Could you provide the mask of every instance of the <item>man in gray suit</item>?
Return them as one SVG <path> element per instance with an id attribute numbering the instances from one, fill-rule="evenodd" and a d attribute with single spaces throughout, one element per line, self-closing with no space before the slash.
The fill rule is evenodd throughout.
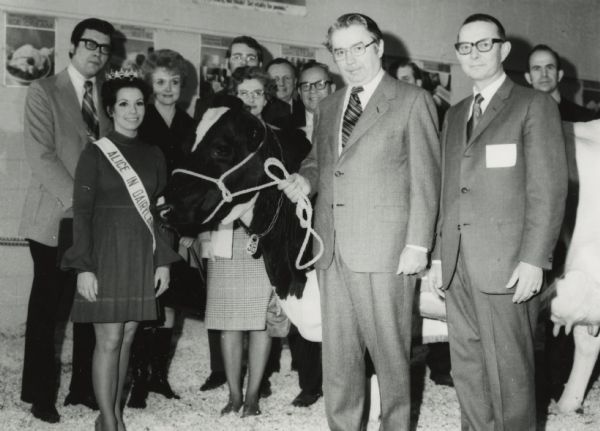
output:
<path id="1" fill-rule="evenodd" d="M 78 23 L 71 34 L 70 63 L 66 69 L 54 76 L 32 83 L 28 90 L 25 107 L 24 138 L 26 156 L 31 168 L 32 176 L 25 201 L 19 235 L 28 239 L 33 262 L 34 276 L 29 301 L 25 340 L 25 349 L 21 399 L 32 404 L 32 412 L 35 417 L 50 423 L 58 422 L 60 418 L 55 406 L 58 367 L 55 360 L 54 339 L 57 311 L 62 301 L 67 301 L 70 308 L 74 289 L 74 281 L 71 275 L 60 270 L 57 262 L 59 221 L 72 216 L 73 177 L 80 153 L 88 140 L 104 135 L 111 125 L 101 108 L 98 77 L 110 55 L 113 26 L 106 21 L 90 18 Z M 94 346 L 94 334 L 91 324 L 74 324 L 73 369 L 70 393 L 64 404 L 83 404 L 97 409 L 91 386 L 91 358 Z"/>
<path id="2" fill-rule="evenodd" d="M 441 265 L 434 261 L 429 278 L 432 287 L 446 290 L 447 316 L 453 375 L 461 410 L 462 431 L 536 430 L 534 337 L 539 307 L 539 294 L 543 281 L 543 271 L 551 268 L 553 251 L 562 221 L 567 185 L 567 171 L 562 129 L 557 105 L 549 95 L 516 85 L 506 76 L 502 64 L 512 49 L 503 27 L 495 17 L 477 13 L 467 18 L 461 26 L 455 46 L 457 58 L 464 72 L 473 81 L 473 94 L 448 110 L 442 133 L 444 157 L 442 194 L 435 255 L 441 257 Z"/>
<path id="3" fill-rule="evenodd" d="M 381 395 L 381 423 L 384 430 L 409 430 L 410 401 L 409 361 L 415 274 L 423 270 L 428 263 L 428 251 L 432 246 L 438 205 L 440 174 L 440 153 L 435 105 L 427 92 L 415 86 L 400 82 L 384 73 L 381 62 L 384 46 L 381 31 L 373 20 L 365 15 L 353 13 L 340 16 L 328 31 L 328 46 L 347 86 L 324 99 L 316 112 L 312 151 L 299 172 L 281 186 L 292 201 L 309 192 L 318 193 L 315 214 L 315 229 L 324 241 L 324 253 L 316 265 L 321 293 L 323 328 L 323 362 L 325 407 L 330 428 L 334 430 L 358 430 L 361 426 L 365 397 L 365 348 L 369 352 L 379 379 Z"/>

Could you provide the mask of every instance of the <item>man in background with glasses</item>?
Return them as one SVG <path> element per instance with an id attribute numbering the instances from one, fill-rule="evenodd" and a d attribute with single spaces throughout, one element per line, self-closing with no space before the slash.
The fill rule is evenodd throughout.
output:
<path id="1" fill-rule="evenodd" d="M 61 369 L 55 359 L 54 334 L 60 308 L 65 305 L 70 309 L 73 298 L 75 283 L 72 273 L 61 271 L 59 267 L 58 244 L 59 222 L 72 216 L 73 178 L 80 153 L 88 141 L 97 139 L 107 133 L 112 124 L 101 107 L 100 91 L 103 69 L 110 56 L 114 29 L 110 23 L 93 17 L 76 24 L 71 36 L 70 63 L 66 69 L 54 76 L 32 83 L 27 92 L 24 121 L 24 141 L 26 156 L 32 175 L 25 202 L 19 234 L 28 239 L 33 262 L 33 282 L 29 300 L 26 329 L 21 400 L 32 404 L 31 410 L 34 416 L 46 422 L 55 423 L 61 419 L 55 407 L 57 387 L 57 377 Z M 64 405 L 81 404 L 97 410 L 91 382 L 91 364 L 95 341 L 92 324 L 73 324 L 73 359 L 71 386 Z"/>
<path id="2" fill-rule="evenodd" d="M 326 97 L 336 91 L 336 86 L 333 82 L 327 65 L 314 61 L 303 64 L 300 72 L 297 87 L 300 98 L 305 108 L 304 129 L 308 139 L 312 139 L 314 121 L 314 115 L 317 110 L 319 103 Z"/>
<path id="3" fill-rule="evenodd" d="M 227 68 L 227 76 L 229 77 L 237 68 L 245 66 L 262 66 L 263 56 L 263 50 L 260 44 L 253 38 L 249 36 L 243 35 L 233 38 L 226 52 Z M 227 87 L 215 93 L 211 86 L 201 86 L 201 92 L 200 97 L 196 101 L 194 109 L 194 119 L 197 124 L 200 120 L 205 111 L 215 103 L 215 98 L 227 95 Z M 224 369 L 216 369 L 215 382 L 220 382 L 216 387 L 211 384 L 205 389 L 213 389 L 225 383 Z M 211 336 L 219 342 L 218 331 L 214 331 L 218 336 Z"/>
<path id="4" fill-rule="evenodd" d="M 561 227 L 567 186 L 565 150 L 557 105 L 549 95 L 516 85 L 506 76 L 502 64 L 509 54 L 512 45 L 506 39 L 504 28 L 496 18 L 482 13 L 468 16 L 461 26 L 455 46 L 457 58 L 464 72 L 473 82 L 473 94 L 448 110 L 442 133 L 444 156 L 442 194 L 434 261 L 428 278 L 432 287 L 445 292 L 453 377 L 460 405 L 462 430 L 536 430 L 534 342 L 544 270 L 551 269 L 553 249 Z"/>
<path id="5" fill-rule="evenodd" d="M 303 163 L 299 174 L 292 175 L 281 187 L 293 202 L 304 193 L 317 194 L 314 224 L 324 243 L 324 253 L 316 265 L 321 295 L 323 327 L 323 387 L 329 427 L 333 430 L 360 430 L 364 418 L 367 381 L 365 373 L 366 349 L 372 358 L 379 381 L 381 397 L 381 430 L 408 430 L 410 421 L 410 356 L 412 311 L 416 274 L 425 269 L 433 242 L 438 204 L 440 176 L 440 147 L 438 139 L 436 109 L 431 97 L 425 90 L 393 79 L 382 70 L 384 43 L 380 29 L 372 19 L 362 14 L 353 13 L 340 16 L 328 31 L 328 46 L 347 86 L 321 101 L 316 112 L 311 153 Z"/>

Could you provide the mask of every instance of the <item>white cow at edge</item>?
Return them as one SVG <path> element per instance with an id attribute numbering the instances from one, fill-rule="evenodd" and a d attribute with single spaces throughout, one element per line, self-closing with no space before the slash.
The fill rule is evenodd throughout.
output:
<path id="1" fill-rule="evenodd" d="M 575 353 L 573 366 L 562 396 L 558 403 L 559 410 L 565 413 L 574 411 L 582 407 L 585 391 L 600 350 L 600 338 L 597 334 L 600 323 L 600 120 L 585 123 L 574 123 L 576 161 L 579 179 L 579 201 L 576 218 L 575 228 L 567 256 L 564 278 L 557 282 L 557 295 L 551 302 L 552 319 L 555 323 L 555 332 L 564 324 L 567 334 L 573 329 L 575 345 Z"/>

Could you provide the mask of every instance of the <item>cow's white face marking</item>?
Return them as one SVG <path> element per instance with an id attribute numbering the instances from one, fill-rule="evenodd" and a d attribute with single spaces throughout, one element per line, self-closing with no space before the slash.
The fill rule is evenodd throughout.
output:
<path id="1" fill-rule="evenodd" d="M 222 115 L 226 113 L 229 109 L 228 107 L 218 107 L 216 108 L 209 108 L 204 114 L 200 122 L 197 127 L 196 132 L 196 137 L 195 142 L 191 150 L 191 153 L 195 151 L 207 132 L 219 119 Z"/>

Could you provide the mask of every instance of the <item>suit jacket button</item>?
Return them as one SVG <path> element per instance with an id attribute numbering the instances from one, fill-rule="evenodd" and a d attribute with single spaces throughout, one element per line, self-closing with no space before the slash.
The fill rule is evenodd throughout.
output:
<path id="1" fill-rule="evenodd" d="M 461 226 L 459 223 L 457 226 L 457 230 L 460 231 L 461 230 Z"/>
<path id="2" fill-rule="evenodd" d="M 464 194 L 469 192 L 470 190 L 470 189 L 466 187 L 462 187 L 461 189 L 461 193 L 463 193 Z"/>
<path id="3" fill-rule="evenodd" d="M 339 177 L 343 175 L 343 172 L 339 171 L 335 171 L 334 175 L 335 177 Z"/>

